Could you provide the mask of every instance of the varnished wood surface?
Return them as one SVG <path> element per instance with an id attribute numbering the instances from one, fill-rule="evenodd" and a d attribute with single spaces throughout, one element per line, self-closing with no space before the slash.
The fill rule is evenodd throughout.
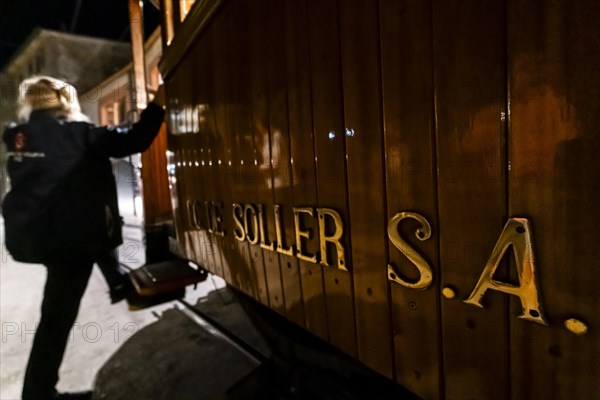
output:
<path id="1" fill-rule="evenodd" d="M 282 1 L 225 0 L 180 57 L 163 63 L 172 114 L 183 109 L 206 110 L 196 132 L 172 132 L 167 143 L 175 161 L 177 238 L 192 258 L 286 318 L 426 399 L 475 399 L 600 398 L 598 379 L 600 356 L 598 274 L 599 168 L 600 40 L 600 6 L 587 2 L 452 1 L 381 0 L 377 2 L 321 0 Z M 268 244 L 276 239 L 273 205 L 280 205 L 284 243 L 296 245 L 292 207 L 331 208 L 339 213 L 344 224 L 343 242 L 348 271 L 319 264 L 318 219 L 303 215 L 302 229 L 311 232 L 301 251 L 318 257 L 313 263 L 233 239 L 233 215 L 223 215 L 224 237 L 193 226 L 183 217 L 186 201 L 221 202 L 227 214 L 234 203 L 262 205 Z M 527 218 L 531 222 L 540 296 L 549 327 L 518 319 L 521 308 L 519 298 L 489 289 L 480 309 L 463 302 L 473 290 L 509 216 Z M 429 240 L 417 241 L 415 221 L 403 221 L 398 232 L 431 266 L 434 281 L 426 290 L 415 290 L 387 280 L 388 263 L 407 281 L 419 279 L 416 267 L 388 240 L 388 220 L 403 210 L 422 214 L 433 227 Z M 518 277 L 511 249 L 493 279 L 518 284 Z M 579 318 L 589 328 L 587 335 L 575 336 L 562 325 L 567 318 Z M 442 289 L 451 289 L 455 298 L 443 297 Z"/>
<path id="2" fill-rule="evenodd" d="M 292 178 L 294 204 L 317 204 L 317 196 L 314 139 L 312 121 L 312 106 L 310 64 L 309 39 L 306 34 L 308 27 L 307 0 L 284 2 L 286 35 L 287 102 L 289 123 L 290 147 L 290 155 Z M 323 339 L 328 339 L 327 314 L 323 281 L 323 273 L 320 265 L 303 260 L 299 260 L 299 267 L 302 297 L 304 305 L 305 328 Z M 308 253 L 315 254 L 319 248 L 314 240 L 307 249 Z M 289 204 L 283 211 L 286 215 L 291 216 Z M 292 223 L 288 216 L 287 223 Z M 295 243 L 293 239 L 287 243 Z M 316 230 L 316 225 L 311 227 Z"/>
<path id="3" fill-rule="evenodd" d="M 233 202 L 232 189 L 232 167 L 229 162 L 231 158 L 231 146 L 228 133 L 231 129 L 231 124 L 228 118 L 229 102 L 222 101 L 221 98 L 227 99 L 231 98 L 231 88 L 228 77 L 229 73 L 228 68 L 231 64 L 229 53 L 222 44 L 223 40 L 227 43 L 228 27 L 224 24 L 211 36 L 209 53 L 216 67 L 211 69 L 212 86 L 209 90 L 213 97 L 208 104 L 214 104 L 207 116 L 215 142 L 212 147 L 215 159 L 212 164 L 217 168 L 217 177 L 219 184 L 214 185 L 217 190 L 213 201 L 218 203 L 220 210 L 228 209 L 228 205 Z M 217 244 L 221 259 L 222 277 L 228 281 L 232 281 L 231 265 L 236 262 L 232 254 L 230 242 L 222 235 L 217 235 Z M 219 216 L 222 220 L 222 226 L 233 227 L 232 213 L 227 212 Z M 223 235 L 228 234 L 224 230 Z"/>
<path id="4" fill-rule="evenodd" d="M 376 2 L 365 2 L 351 0 L 344 3 L 340 10 L 342 85 L 344 112 L 344 132 L 339 132 L 346 139 L 346 154 L 349 200 L 349 238 L 352 243 L 351 253 L 358 349 L 359 360 L 388 377 L 393 378 L 391 319 L 386 265 L 387 241 L 385 234 L 387 223 L 385 208 L 383 157 L 383 137 L 380 52 L 379 39 L 379 9 Z"/>
<path id="5" fill-rule="evenodd" d="M 144 191 L 153 195 L 148 196 L 144 196 L 144 217 L 146 225 L 151 225 L 166 221 L 170 219 L 172 214 L 171 199 L 169 189 L 167 170 L 167 159 L 166 155 L 167 145 L 167 134 L 166 125 L 163 124 L 157 137 L 147 151 L 142 154 L 142 166 L 141 175 Z"/>
<path id="6" fill-rule="evenodd" d="M 533 231 L 544 309 L 550 328 L 510 320 L 511 397 L 522 399 L 538 397 L 540 393 L 553 398 L 596 398 L 600 396 L 600 339 L 599 333 L 600 297 L 597 286 L 600 251 L 598 231 L 600 188 L 600 114 L 598 110 L 600 103 L 600 26 L 597 22 L 600 17 L 600 3 L 583 1 L 546 3 L 539 1 L 525 3 L 508 1 L 508 34 L 510 101 L 509 157 L 511 166 L 508 192 L 511 215 L 525 216 L 533 220 Z M 564 321 L 573 317 L 579 318 L 589 325 L 589 334 L 576 336 L 564 328 Z M 510 316 L 520 313 L 520 305 L 513 301 Z"/>
<path id="7" fill-rule="evenodd" d="M 266 41 L 269 47 L 268 80 L 269 116 L 269 141 L 270 147 L 272 200 L 273 204 L 288 205 L 282 208 L 279 220 L 282 225 L 282 236 L 283 246 L 287 248 L 294 243 L 295 236 L 293 214 L 289 205 L 296 203 L 293 196 L 293 180 L 291 166 L 291 149 L 287 103 L 288 86 L 287 81 L 287 63 L 285 27 L 285 3 L 277 1 L 266 2 L 269 18 L 275 22 L 268 33 L 270 39 Z M 286 318 L 299 325 L 304 326 L 303 304 L 299 272 L 299 263 L 296 257 L 284 254 L 278 253 L 279 261 Z M 268 206 L 266 212 L 269 220 L 274 222 L 274 212 Z M 276 245 L 277 239 L 274 233 L 269 237 Z"/>
<path id="8" fill-rule="evenodd" d="M 431 47 L 431 5 L 426 2 L 388 0 L 380 2 L 382 70 L 382 86 L 384 113 L 387 201 L 387 218 L 391 218 L 400 211 L 409 210 L 420 212 L 433 226 L 432 237 L 423 243 L 415 237 L 416 222 L 405 221 L 399 228 L 402 234 L 414 248 L 421 252 L 432 268 L 436 277 L 431 288 L 423 291 L 412 290 L 395 283 L 390 283 L 394 351 L 397 381 L 423 398 L 436 399 L 443 394 L 439 363 L 441 334 L 439 328 L 439 266 L 438 254 L 439 226 L 437 217 L 435 155 L 435 131 L 433 87 L 433 53 Z M 404 279 L 413 282 L 418 279 L 418 271 L 395 246 L 389 246 L 389 260 Z"/>
<path id="9" fill-rule="evenodd" d="M 339 22 L 337 1 L 308 0 L 308 9 L 311 75 L 312 85 L 313 127 L 315 142 L 315 159 L 317 178 L 318 205 L 335 209 L 342 215 L 348 216 L 345 151 L 342 81 L 340 72 L 341 64 Z M 353 297 L 353 284 L 351 275 L 336 268 L 323 268 L 330 343 L 353 355 L 356 355 L 356 333 Z M 349 258 L 351 249 L 348 235 L 344 236 L 344 244 Z"/>
<path id="10" fill-rule="evenodd" d="M 268 17 L 273 11 L 273 4 L 269 1 L 262 1 L 249 6 L 249 50 L 252 58 L 248 68 L 250 76 L 250 95 L 252 118 L 252 131 L 254 143 L 254 164 L 257 171 L 257 178 L 256 187 L 258 192 L 255 202 L 263 207 L 265 245 L 272 245 L 275 235 L 274 218 L 268 218 L 269 211 L 273 206 L 273 193 L 272 189 L 273 179 L 271 148 L 270 115 L 275 109 L 271 110 L 269 106 L 269 88 L 270 70 L 269 66 L 276 62 L 272 57 L 270 38 L 276 22 Z M 262 250 L 267 286 L 270 307 L 281 314 L 285 315 L 284 297 L 281 278 L 281 269 L 278 255 L 273 251 Z M 271 20 L 271 24 L 265 25 L 263 22 L 265 18 Z M 255 59 L 259 59 L 263 62 L 251 62 Z"/>
<path id="11" fill-rule="evenodd" d="M 474 398 L 483 399 L 506 399 L 509 393 L 508 325 L 507 296 L 487 295 L 485 310 L 463 304 L 460 300 L 467 297 L 477 281 L 507 218 L 505 151 L 505 127 L 501 116 L 506 113 L 505 40 L 505 10 L 502 2 L 472 1 L 433 1 L 433 35 L 434 79 L 437 155 L 441 285 L 454 287 L 458 295 L 456 299 L 442 299 L 441 320 L 443 367 L 445 378 L 445 396 L 450 399 Z"/>

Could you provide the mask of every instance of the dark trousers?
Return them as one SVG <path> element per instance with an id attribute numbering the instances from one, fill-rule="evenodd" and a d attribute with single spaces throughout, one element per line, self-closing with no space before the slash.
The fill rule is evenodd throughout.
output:
<path id="1" fill-rule="evenodd" d="M 40 323 L 36 331 L 26 371 L 22 396 L 22 400 L 41 399 L 45 400 L 53 398 L 55 392 L 55 387 L 59 378 L 58 373 L 68 341 L 70 331 L 76 319 L 81 299 L 85 291 L 92 270 L 93 262 L 92 258 L 69 258 L 59 262 L 46 264 L 48 273 L 42 302 Z"/>
<path id="2" fill-rule="evenodd" d="M 115 247 L 115 249 L 105 252 L 96 257 L 96 262 L 102 274 L 110 289 L 113 289 L 120 285 L 122 285 L 126 279 L 126 276 L 119 271 L 119 266 L 118 251 Z"/>

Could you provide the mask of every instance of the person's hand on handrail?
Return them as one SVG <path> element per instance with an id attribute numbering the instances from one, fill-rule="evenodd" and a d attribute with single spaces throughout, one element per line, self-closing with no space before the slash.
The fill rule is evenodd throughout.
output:
<path id="1" fill-rule="evenodd" d="M 164 109 L 166 106 L 166 98 L 164 85 L 160 85 L 155 91 L 150 88 L 147 89 L 151 101 L 163 107 Z"/>

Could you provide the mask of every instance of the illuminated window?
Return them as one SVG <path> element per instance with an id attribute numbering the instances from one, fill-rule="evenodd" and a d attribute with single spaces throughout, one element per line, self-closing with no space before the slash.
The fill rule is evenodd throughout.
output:
<path id="1" fill-rule="evenodd" d="M 179 1 L 180 11 L 180 21 L 183 21 L 189 12 L 191 8 L 195 2 L 195 0 L 181 0 Z"/>
<path id="2" fill-rule="evenodd" d="M 122 94 L 112 94 L 107 96 L 100 100 L 99 105 L 100 109 L 99 120 L 100 125 L 119 125 L 128 122 L 129 105 L 127 101 L 126 92 Z"/>
<path id="3" fill-rule="evenodd" d="M 105 125 L 115 125 L 118 121 L 118 117 L 115 113 L 115 109 L 114 104 L 112 105 L 107 106 L 102 114 L 102 124 Z"/>
<path id="4" fill-rule="evenodd" d="M 186 18 L 194 6 L 200 7 L 202 3 L 206 2 L 206 0 L 161 0 L 161 5 L 163 17 L 162 27 L 163 29 L 163 44 L 167 46 L 170 44 L 179 26 Z"/>

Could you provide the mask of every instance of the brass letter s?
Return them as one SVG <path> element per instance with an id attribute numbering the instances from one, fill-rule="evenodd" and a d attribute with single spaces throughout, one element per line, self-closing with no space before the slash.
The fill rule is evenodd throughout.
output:
<path id="1" fill-rule="evenodd" d="M 414 232 L 418 240 L 425 241 L 431 237 L 431 227 L 426 218 L 419 214 L 412 212 L 402 212 L 397 214 L 389 220 L 388 227 L 388 236 L 394 246 L 412 262 L 416 266 L 420 273 L 419 279 L 415 283 L 408 282 L 400 278 L 392 265 L 388 265 L 388 279 L 399 284 L 409 288 L 422 290 L 426 289 L 431 285 L 433 277 L 431 268 L 424 258 L 403 239 L 400 235 L 398 228 L 401 221 L 407 218 L 411 218 L 417 220 L 422 226 Z"/>

